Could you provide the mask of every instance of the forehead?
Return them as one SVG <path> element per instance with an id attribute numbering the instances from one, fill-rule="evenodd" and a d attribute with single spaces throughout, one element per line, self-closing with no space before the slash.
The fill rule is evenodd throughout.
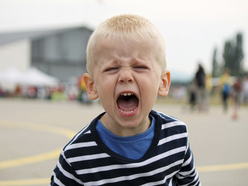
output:
<path id="1" fill-rule="evenodd" d="M 153 39 L 147 40 L 143 40 L 141 39 L 135 40 L 131 38 L 105 38 L 101 38 L 103 39 L 99 39 L 96 45 L 96 51 L 98 56 L 106 55 L 110 55 L 114 53 L 118 53 L 120 55 L 127 56 L 132 54 L 139 53 L 139 55 L 148 55 L 155 54 L 155 50 L 156 52 L 157 50 L 158 45 L 156 43 Z"/>

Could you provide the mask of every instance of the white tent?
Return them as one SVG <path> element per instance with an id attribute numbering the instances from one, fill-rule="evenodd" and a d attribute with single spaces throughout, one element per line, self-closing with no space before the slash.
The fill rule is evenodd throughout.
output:
<path id="1" fill-rule="evenodd" d="M 3 88 L 5 90 L 10 91 L 12 92 L 15 88 L 18 81 L 21 77 L 22 75 L 23 74 L 14 68 L 9 68 L 7 69 L 1 73 L 0 74 L 0 84 L 1 88 Z"/>
<path id="2" fill-rule="evenodd" d="M 23 74 L 14 68 L 9 68 L 7 69 L 0 74 L 0 83 L 15 83 L 19 80 L 22 75 Z"/>
<path id="3" fill-rule="evenodd" d="M 37 87 L 46 86 L 54 86 L 58 85 L 59 81 L 57 78 L 50 76 L 40 71 L 36 68 L 32 67 L 30 67 L 19 79 L 17 82 L 22 85 L 33 86 L 39 86 Z"/>

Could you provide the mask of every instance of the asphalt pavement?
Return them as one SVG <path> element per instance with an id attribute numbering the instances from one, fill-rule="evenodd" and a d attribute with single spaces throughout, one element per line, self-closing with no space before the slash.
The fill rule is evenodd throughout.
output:
<path id="1" fill-rule="evenodd" d="M 49 185 L 49 180 L 58 159 L 59 153 L 62 148 L 72 137 L 77 132 L 90 122 L 96 115 L 100 114 L 103 110 L 100 104 L 96 102 L 91 105 L 83 105 L 73 101 L 59 101 L 12 99 L 0 99 L 0 186 L 17 185 Z M 157 103 L 154 107 L 155 110 L 160 111 L 175 117 L 185 122 L 188 127 L 191 148 L 194 154 L 195 162 L 203 186 L 248 186 L 248 107 L 241 107 L 238 112 L 238 119 L 232 119 L 233 109 L 231 106 L 227 113 L 223 112 L 222 107 L 217 105 L 211 106 L 208 112 L 200 113 L 196 111 L 192 112 L 185 105 L 175 104 L 168 104 L 164 103 Z"/>

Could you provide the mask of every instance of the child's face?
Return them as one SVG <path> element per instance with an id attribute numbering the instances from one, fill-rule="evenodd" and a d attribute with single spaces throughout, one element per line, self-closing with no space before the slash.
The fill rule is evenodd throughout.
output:
<path id="1" fill-rule="evenodd" d="M 156 60 L 156 48 L 152 43 L 127 41 L 124 43 L 116 39 L 104 40 L 96 47 L 97 61 L 93 71 L 93 79 L 89 74 L 85 75 L 85 80 L 88 88 L 89 98 L 94 99 L 99 98 L 106 112 L 106 113 L 102 120 L 103 123 L 109 130 L 118 135 L 126 135 L 118 133 L 123 130 L 132 131 L 137 131 L 133 133 L 140 133 L 144 131 L 149 127 L 150 123 L 148 116 L 156 100 L 158 94 L 165 97 L 168 93 L 170 82 L 170 75 L 168 71 L 162 72 L 159 64 Z"/>

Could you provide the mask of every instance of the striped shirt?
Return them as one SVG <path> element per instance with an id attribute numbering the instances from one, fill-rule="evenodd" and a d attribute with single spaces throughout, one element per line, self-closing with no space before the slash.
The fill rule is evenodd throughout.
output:
<path id="1" fill-rule="evenodd" d="M 128 159 L 112 151 L 101 141 L 95 128 L 97 121 L 101 118 L 104 113 L 95 118 L 91 123 L 82 130 L 66 145 L 62 151 L 58 162 L 52 176 L 50 185 L 55 186 L 57 185 L 62 186 L 79 186 L 77 185 L 94 186 L 102 185 L 111 186 L 153 186 L 162 185 L 167 186 L 186 185 L 197 186 L 201 185 L 199 179 L 198 173 L 195 169 L 193 155 L 190 149 L 187 130 L 186 126 L 183 122 L 159 112 L 151 111 L 151 115 L 156 119 L 155 128 L 155 134 L 151 146 L 143 157 L 137 160 Z"/>

